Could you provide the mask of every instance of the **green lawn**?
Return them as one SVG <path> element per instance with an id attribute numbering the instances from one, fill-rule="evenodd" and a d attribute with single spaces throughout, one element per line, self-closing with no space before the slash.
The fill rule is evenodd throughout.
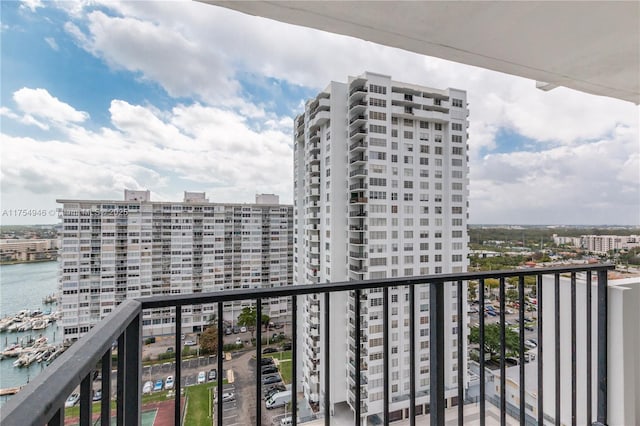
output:
<path id="1" fill-rule="evenodd" d="M 284 360 L 280 363 L 279 368 L 282 378 L 285 384 L 289 384 L 291 383 L 292 375 L 292 363 L 290 359 L 286 360 Z"/>
<path id="2" fill-rule="evenodd" d="M 280 360 L 287 360 L 292 359 L 292 352 L 290 351 L 285 351 L 281 352 L 273 353 L 263 355 L 263 358 L 272 358 Z"/>
<path id="3" fill-rule="evenodd" d="M 212 393 L 216 385 L 216 382 L 210 382 L 199 385 L 190 386 L 186 388 L 187 404 L 184 425 L 187 426 L 192 426 L 211 425 L 211 417 Z"/>

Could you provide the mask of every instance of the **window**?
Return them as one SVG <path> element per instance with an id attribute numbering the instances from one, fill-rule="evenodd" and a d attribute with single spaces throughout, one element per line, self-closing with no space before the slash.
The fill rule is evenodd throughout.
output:
<path id="1" fill-rule="evenodd" d="M 452 154 L 455 155 L 463 155 L 463 148 L 459 147 L 452 147 Z"/>
<path id="2" fill-rule="evenodd" d="M 434 148 L 434 154 L 438 155 L 442 155 L 443 153 L 443 148 L 438 146 Z"/>
<path id="3" fill-rule="evenodd" d="M 373 133 L 386 133 L 386 126 L 380 125 L 376 125 L 370 124 L 369 127 L 370 132 Z"/>
<path id="4" fill-rule="evenodd" d="M 404 156 L 404 163 L 407 164 L 412 164 L 413 162 L 413 157 L 411 156 Z"/>
<path id="5" fill-rule="evenodd" d="M 452 170 L 452 178 L 463 178 L 463 172 L 460 170 Z"/>
<path id="6" fill-rule="evenodd" d="M 462 255 L 460 254 L 456 254 L 452 255 L 452 261 L 455 262 L 461 262 L 462 260 Z"/>
<path id="7" fill-rule="evenodd" d="M 463 101 L 460 99 L 452 98 L 452 107 L 456 107 L 461 108 L 463 107 Z"/>
<path id="8" fill-rule="evenodd" d="M 396 129 L 392 129 L 391 134 L 392 137 L 398 137 L 398 130 Z"/>
<path id="9" fill-rule="evenodd" d="M 422 165 L 428 165 L 428 158 L 426 157 L 419 157 L 419 164 Z"/>
<path id="10" fill-rule="evenodd" d="M 462 190 L 462 183 L 457 182 L 453 182 L 452 185 L 452 190 Z"/>
<path id="11" fill-rule="evenodd" d="M 386 113 L 384 112 L 373 111 L 369 111 L 369 118 L 371 119 L 382 120 L 386 120 Z"/>
<path id="12" fill-rule="evenodd" d="M 391 162 L 393 163 L 397 163 L 398 161 L 398 156 L 394 154 L 392 154 L 391 157 Z"/>
<path id="13" fill-rule="evenodd" d="M 370 97 L 369 100 L 369 105 L 373 106 L 382 107 L 386 107 L 386 100 L 384 99 L 382 99 Z"/>
<path id="14" fill-rule="evenodd" d="M 460 123 L 452 123 L 451 125 L 451 129 L 454 131 L 462 131 L 462 124 Z"/>
<path id="15" fill-rule="evenodd" d="M 404 181 L 404 188 L 407 189 L 412 189 L 413 187 L 413 181 Z"/>
<path id="16" fill-rule="evenodd" d="M 404 201 L 413 201 L 413 194 L 404 194 Z"/>
<path id="17" fill-rule="evenodd" d="M 457 143 L 462 143 L 462 136 L 460 135 L 452 135 L 451 138 L 452 142 Z"/>
<path id="18" fill-rule="evenodd" d="M 442 131 L 442 123 L 434 123 L 434 129 L 437 131 Z"/>
<path id="19" fill-rule="evenodd" d="M 369 154 L 369 159 L 372 160 L 386 160 L 386 152 L 372 151 L 370 151 Z"/>
<path id="20" fill-rule="evenodd" d="M 404 131 L 404 138 L 407 139 L 413 139 L 413 132 L 411 131 Z"/>
<path id="21" fill-rule="evenodd" d="M 420 121 L 419 126 L 422 129 L 428 129 L 429 127 L 429 123 L 426 121 Z"/>
<path id="22" fill-rule="evenodd" d="M 403 121 L 404 126 L 413 126 L 413 120 L 411 119 L 406 119 L 406 117 Z"/>
<path id="23" fill-rule="evenodd" d="M 458 159 L 454 158 L 453 160 L 452 158 L 452 166 L 461 166 L 463 165 L 463 161 L 462 159 Z"/>
<path id="24" fill-rule="evenodd" d="M 462 214 L 462 207 L 458 207 L 454 206 L 453 208 L 452 206 L 452 214 Z"/>
<path id="25" fill-rule="evenodd" d="M 369 182 L 371 186 L 386 186 L 387 184 L 386 179 L 384 178 L 370 178 L 369 181 L 371 182 Z"/>
<path id="26" fill-rule="evenodd" d="M 369 137 L 369 142 L 370 146 L 382 147 L 386 147 L 387 143 L 386 144 L 386 139 L 382 138 Z"/>
<path id="27" fill-rule="evenodd" d="M 369 194 L 369 198 L 372 199 L 386 199 L 386 197 L 387 193 L 383 191 L 370 191 Z"/>
<path id="28" fill-rule="evenodd" d="M 378 85 L 370 84 L 369 87 L 369 91 L 372 93 L 386 94 L 386 88 L 387 87 Z"/>

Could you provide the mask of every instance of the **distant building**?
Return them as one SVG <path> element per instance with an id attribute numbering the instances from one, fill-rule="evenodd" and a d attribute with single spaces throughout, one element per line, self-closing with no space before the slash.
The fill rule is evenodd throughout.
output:
<path id="1" fill-rule="evenodd" d="M 590 252 L 598 254 L 606 254 L 612 250 L 627 250 L 636 247 L 640 247 L 640 236 L 633 235 L 629 236 L 603 235 L 584 235 L 580 237 L 581 239 L 581 247 Z"/>
<path id="2" fill-rule="evenodd" d="M 468 262 L 467 206 L 468 188 L 467 138 L 468 114 L 465 90 L 439 89 L 395 81 L 388 76 L 367 72 L 345 82 L 332 82 L 305 106 L 305 111 L 294 120 L 294 204 L 295 228 L 294 282 L 312 284 L 353 280 L 380 279 L 466 271 Z M 390 414 L 392 421 L 407 418 L 409 402 L 409 315 L 408 289 L 402 287 L 390 289 L 390 351 L 383 351 L 382 292 L 364 291 L 361 300 L 354 300 L 353 294 L 330 294 L 330 307 L 331 351 L 327 369 L 319 332 L 325 305 L 317 295 L 306 296 L 300 306 L 302 350 L 308 357 L 300 366 L 302 379 L 301 388 L 311 405 L 319 408 L 326 392 L 324 377 L 329 374 L 331 411 L 337 406 L 354 408 L 355 364 L 361 362 L 363 424 L 381 424 L 383 408 L 383 359 L 390 359 Z M 416 333 L 420 336 L 415 343 L 416 359 L 416 411 L 427 412 L 429 377 L 428 288 L 420 285 L 416 290 Z M 466 342 L 466 318 L 456 318 L 454 289 L 445 286 L 445 359 L 455 359 L 457 338 Z M 466 376 L 466 371 L 457 371 L 454 362 L 443 365 L 448 404 L 455 404 L 458 373 Z M 355 342 L 355 303 L 361 303 L 363 319 L 362 342 Z M 356 359 L 356 345 L 361 345 L 361 360 Z"/>
<path id="3" fill-rule="evenodd" d="M 0 241 L 0 259 L 4 262 L 26 262 L 46 260 L 55 260 L 57 257 L 57 239 L 4 239 Z"/>
<path id="4" fill-rule="evenodd" d="M 61 210 L 62 228 L 60 232 L 61 249 L 60 280 L 62 321 L 65 339 L 78 339 L 125 299 L 145 296 L 207 292 L 229 289 L 285 286 L 292 284 L 292 206 L 279 204 L 278 196 L 260 197 L 261 204 L 210 203 L 203 193 L 185 192 L 183 202 L 151 202 L 149 191 L 125 191 L 124 200 L 57 200 L 64 206 Z M 215 305 L 195 305 L 183 308 L 182 332 L 198 331 L 214 318 Z M 143 330 L 145 334 L 174 333 L 174 311 L 159 309 L 143 313 Z M 288 298 L 275 298 L 265 302 L 265 313 L 275 318 L 288 312 Z M 247 303 L 224 304 L 226 320 L 233 321 Z"/>

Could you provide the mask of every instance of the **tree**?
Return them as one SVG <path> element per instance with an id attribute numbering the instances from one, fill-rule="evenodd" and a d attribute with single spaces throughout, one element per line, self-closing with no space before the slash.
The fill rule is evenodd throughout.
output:
<path id="1" fill-rule="evenodd" d="M 246 327 L 250 330 L 252 334 L 252 339 L 254 334 L 256 324 L 257 312 L 255 307 L 244 307 L 238 317 L 237 322 L 238 325 Z"/>
<path id="2" fill-rule="evenodd" d="M 490 294 L 493 295 L 495 289 L 499 288 L 500 284 L 499 280 L 497 279 L 492 278 L 488 278 L 484 280 L 485 287 L 489 287 L 490 291 Z"/>
<path id="3" fill-rule="evenodd" d="M 508 300 L 511 302 L 513 302 L 517 300 L 519 295 L 519 293 L 517 290 L 513 289 L 508 289 L 510 290 L 507 290 L 505 295 L 507 300 Z"/>
<path id="4" fill-rule="evenodd" d="M 485 325 L 484 340 L 484 346 L 485 352 L 489 352 L 492 358 L 500 353 L 500 324 L 498 323 L 491 324 Z M 519 352 L 519 338 L 518 334 L 509 328 L 505 328 L 505 339 L 506 349 L 513 352 L 518 356 Z M 470 327 L 469 342 L 478 344 L 480 343 L 479 332 L 479 327 Z"/>
<path id="5" fill-rule="evenodd" d="M 478 285 L 477 281 L 470 281 L 468 284 L 468 299 L 471 300 L 476 300 L 477 298 L 477 289 Z"/>
<path id="6" fill-rule="evenodd" d="M 208 354 L 217 353 L 218 345 L 218 330 L 217 326 L 211 325 L 206 327 L 200 336 L 200 340 L 199 340 L 201 352 L 204 354 Z"/>

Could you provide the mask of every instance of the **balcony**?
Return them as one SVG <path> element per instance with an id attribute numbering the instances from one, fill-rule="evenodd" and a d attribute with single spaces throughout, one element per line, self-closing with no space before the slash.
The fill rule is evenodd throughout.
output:
<path id="1" fill-rule="evenodd" d="M 520 424 L 559 421 L 561 398 L 570 402 L 570 416 L 582 416 L 583 423 L 607 424 L 609 405 L 621 403 L 614 398 L 608 399 L 610 386 L 617 394 L 624 391 L 608 385 L 625 379 L 612 374 L 621 347 L 610 348 L 610 335 L 617 336 L 624 323 L 610 323 L 612 318 L 621 318 L 609 307 L 625 301 L 608 285 L 607 272 L 613 265 L 581 265 L 562 267 L 435 275 L 416 277 L 343 282 L 256 289 L 242 289 L 209 293 L 157 296 L 125 301 L 3 406 L 0 418 L 2 426 L 18 426 L 34 424 L 64 424 L 65 399 L 80 386 L 80 425 L 92 424 L 91 388 L 93 373 L 98 363 L 102 361 L 101 425 L 110 424 L 110 400 L 115 397 L 117 424 L 141 425 L 142 343 L 141 338 L 143 310 L 175 308 L 175 329 L 183 328 L 182 308 L 193 305 L 216 304 L 218 318 L 223 318 L 223 303 L 255 300 L 259 316 L 265 299 L 289 297 L 293 312 L 304 295 L 324 295 L 324 307 L 320 314 L 319 348 L 326 360 L 330 360 L 332 340 L 326 332 L 332 312 L 329 295 L 336 294 L 360 301 L 353 306 L 353 339 L 358 342 L 365 338 L 366 290 L 376 289 L 382 297 L 383 353 L 390 352 L 390 289 L 400 287 L 407 291 L 410 387 L 405 398 L 392 397 L 388 356 L 383 359 L 383 397 L 379 414 L 384 424 L 400 409 L 408 408 L 408 418 L 412 423 L 429 408 L 431 425 L 445 425 L 445 402 L 449 400 L 448 419 L 457 416 L 459 425 L 464 423 L 466 413 L 486 421 L 488 411 L 497 412 L 503 425 L 513 415 Z M 457 374 L 457 386 L 445 385 L 446 328 L 450 325 L 444 314 L 450 310 L 444 292 L 456 291 L 453 309 L 461 319 L 467 304 L 463 283 L 475 280 L 483 290 L 488 279 L 498 280 L 500 347 L 498 351 L 499 367 L 492 384 L 479 387 L 478 399 L 469 398 L 467 385 L 462 374 Z M 508 279 L 516 281 L 520 306 L 525 304 L 525 280 L 534 276 L 537 299 L 537 322 L 535 329 L 538 345 L 534 352 L 540 360 L 560 354 L 554 362 L 540 362 L 525 370 L 525 309 L 519 310 L 518 365 L 508 383 L 533 383 L 536 392 L 525 394 L 525 386 L 521 387 L 515 396 L 507 397 L 505 294 Z M 417 308 L 422 301 L 415 294 L 426 287 L 428 291 L 429 347 L 429 395 L 417 385 Z M 371 401 L 366 409 L 363 403 L 369 392 L 361 363 L 357 363 L 352 378 L 352 424 L 358 425 L 373 413 Z M 298 357 L 308 358 L 300 343 L 306 336 L 297 335 L 299 318 L 292 314 L 292 395 L 299 395 L 298 372 L 296 368 Z M 182 354 L 176 350 L 174 410 L 166 422 L 181 425 L 182 414 L 180 398 Z M 459 371 L 466 371 L 463 339 L 457 339 L 457 357 L 453 361 Z M 488 384 L 485 351 L 479 351 L 479 382 Z M 479 315 L 479 346 L 484 347 L 486 343 L 484 315 Z M 218 333 L 217 370 L 223 371 L 222 341 L 223 333 Z M 218 387 L 214 412 L 223 413 L 223 387 Z M 478 308 L 482 313 L 489 304 L 487 291 L 479 291 Z M 539 396 L 534 403 L 535 413 L 544 413 L 546 418 L 532 412 L 525 404 L 515 405 L 516 401 L 529 401 L 532 394 Z M 323 402 L 325 420 L 336 424 L 328 402 Z M 367 346 L 355 345 L 352 358 L 361 360 Z M 261 372 L 256 371 L 255 382 L 247 384 L 260 394 Z M 262 353 L 262 330 L 256 329 L 256 353 Z M 562 391 L 554 399 L 542 398 L 543 390 L 553 394 L 553 387 Z M 112 346 L 115 342 L 119 356 L 116 365 L 112 365 Z M 299 397 L 291 400 L 291 412 L 298 413 Z M 254 404 L 256 418 L 261 418 L 263 404 Z M 175 347 L 181 347 L 181 334 L 175 333 Z M 320 375 L 324 386 L 329 385 L 330 375 Z M 576 379 L 579 373 L 585 377 L 579 389 Z M 526 380 L 526 376 L 537 371 L 537 380 Z M 627 301 L 632 302 L 637 293 L 627 292 Z M 214 424 L 223 426 L 222 416 L 216 416 Z M 327 362 L 319 364 L 319 368 L 332 368 Z M 595 307 L 590 309 L 577 310 L 582 305 Z M 498 389 L 496 395 L 486 395 L 493 389 Z M 110 391 L 115 380 L 115 395 Z M 301 424 L 294 415 L 293 424 Z M 569 380 L 562 381 L 561 371 Z M 625 310 L 634 306 L 627 302 Z M 117 373 L 111 376 L 112 366 Z"/>

